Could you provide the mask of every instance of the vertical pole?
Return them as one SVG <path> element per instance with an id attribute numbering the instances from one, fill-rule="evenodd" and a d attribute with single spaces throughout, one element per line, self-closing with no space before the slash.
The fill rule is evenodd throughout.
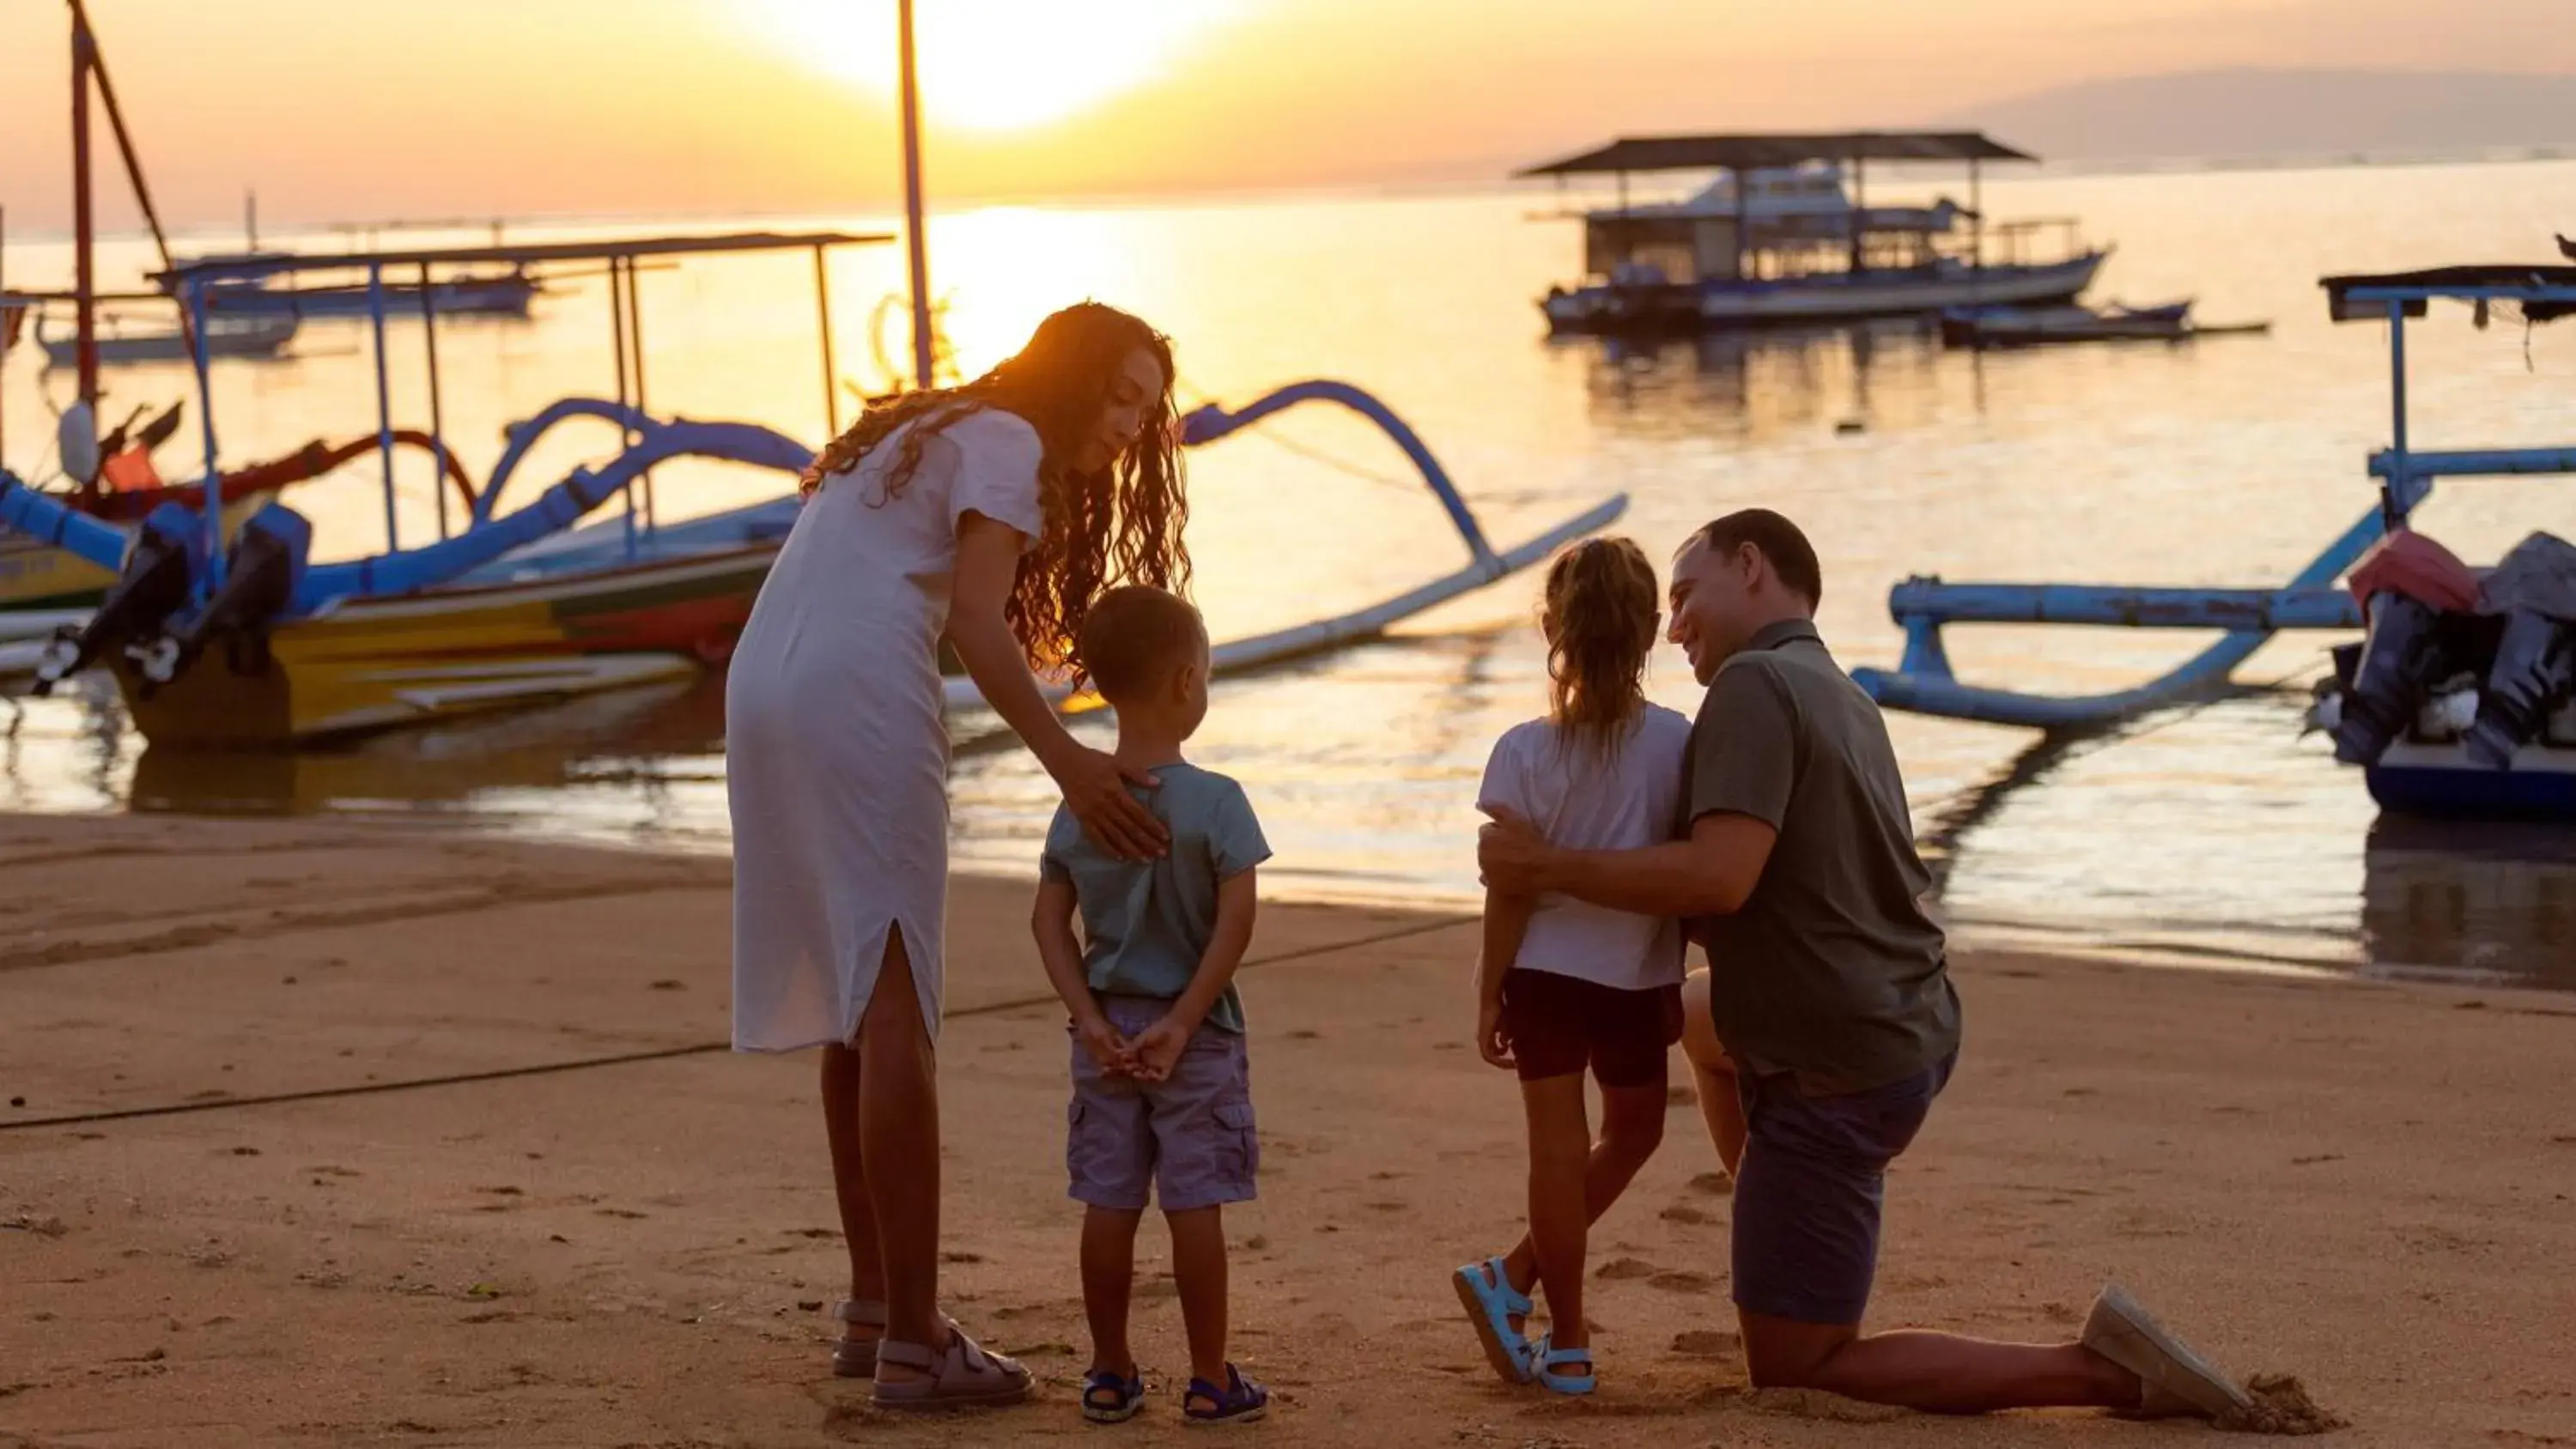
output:
<path id="1" fill-rule="evenodd" d="M 2393 299 L 2388 303 L 2391 341 L 2393 433 L 2392 464 L 2385 487 L 2383 512 L 2387 527 L 2392 531 L 2404 526 L 2412 503 L 2408 438 L 2407 371 L 2405 348 L 2405 302 Z"/>
<path id="2" fill-rule="evenodd" d="M 912 0 L 898 0 L 901 113 L 912 319 L 917 388 L 928 389 L 933 386 L 936 360 L 927 270 L 917 75 Z"/>
<path id="3" fill-rule="evenodd" d="M 255 190 L 245 189 L 245 218 L 246 252 L 256 253 L 258 249 L 258 228 Z"/>
<path id="4" fill-rule="evenodd" d="M 1850 214 L 1848 270 L 1855 275 L 1864 270 L 1864 241 L 1866 222 L 1866 155 L 1855 152 L 1853 156 L 1853 191 Z"/>
<path id="5" fill-rule="evenodd" d="M 1739 166 L 1732 169 L 1735 197 L 1735 281 L 1739 284 L 1749 281 L 1746 270 L 1746 261 L 1750 254 L 1749 237 L 1749 205 L 1750 175 L 1745 168 Z"/>
<path id="6" fill-rule="evenodd" d="M 193 280 L 183 284 L 183 305 L 192 322 L 189 343 L 199 398 L 204 460 L 202 523 L 206 543 L 208 592 L 222 583 L 224 574 L 221 476 L 217 461 L 218 452 L 210 387 L 210 353 L 204 321 L 206 309 L 203 285 Z"/>
<path id="7" fill-rule="evenodd" d="M 75 7 L 73 15 L 71 122 L 74 154 L 74 213 L 76 237 L 76 322 L 77 398 L 95 409 L 99 393 L 95 313 L 94 221 L 89 108 L 91 70 L 96 47 L 84 13 Z M 84 491 L 95 489 L 96 479 L 80 480 Z"/>
<path id="8" fill-rule="evenodd" d="M 1975 271 L 1982 273 L 1984 255 L 1983 238 L 1985 217 L 1982 202 L 1980 160 L 1972 157 L 1969 162 L 1970 207 L 1972 214 L 1972 266 Z"/>
<path id="9" fill-rule="evenodd" d="M 443 541 L 450 535 L 447 505 L 447 453 L 443 437 L 443 409 L 436 339 L 437 329 L 432 295 L 429 263 L 421 262 L 418 272 L 418 286 L 424 334 L 426 370 L 430 413 L 430 429 L 435 452 L 433 486 L 439 535 Z"/>
<path id="10" fill-rule="evenodd" d="M 620 410 L 621 447 L 633 444 L 634 433 L 625 416 L 629 400 L 627 373 L 627 324 L 624 307 L 625 295 L 622 283 L 623 259 L 612 255 L 609 259 L 608 289 L 611 305 L 613 350 L 615 355 L 617 399 Z M 631 559 L 635 549 L 635 490 L 631 479 L 622 489 L 625 502 L 624 528 L 627 551 Z"/>
<path id="11" fill-rule="evenodd" d="M 826 247 L 818 245 L 814 250 L 815 277 L 821 344 L 822 376 L 827 426 L 825 435 L 826 439 L 838 437 L 836 373 Z"/>
<path id="12" fill-rule="evenodd" d="M 388 552 L 400 550 L 393 465 L 393 441 L 390 411 L 389 358 L 386 341 L 386 312 L 381 263 L 369 263 L 368 289 L 379 422 L 379 441 Z"/>
<path id="13" fill-rule="evenodd" d="M 632 354 L 632 370 L 634 382 L 634 405 L 638 413 L 649 415 L 644 342 L 642 335 L 642 312 L 637 268 L 631 258 L 625 270 L 629 344 Z M 648 539 L 656 526 L 657 517 L 652 475 L 649 468 L 642 474 L 644 524 Z"/>

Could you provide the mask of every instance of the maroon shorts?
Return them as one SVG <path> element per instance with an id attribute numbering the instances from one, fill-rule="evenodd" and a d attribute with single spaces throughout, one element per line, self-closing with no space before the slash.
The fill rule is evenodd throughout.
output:
<path id="1" fill-rule="evenodd" d="M 1503 979 L 1503 1025 L 1524 1082 L 1590 1071 L 1605 1088 L 1660 1087 L 1667 1082 L 1668 1049 L 1682 1038 L 1683 1014 L 1679 985 L 1626 991 L 1558 973 L 1514 968 Z"/>

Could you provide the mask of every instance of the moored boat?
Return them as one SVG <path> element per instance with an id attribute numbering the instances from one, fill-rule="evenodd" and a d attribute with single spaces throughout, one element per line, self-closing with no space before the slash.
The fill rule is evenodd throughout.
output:
<path id="1" fill-rule="evenodd" d="M 2423 451 L 2409 446 L 2407 328 L 2437 300 L 2467 303 L 2480 323 L 2502 310 L 2534 325 L 2576 314 L 2576 265 L 2466 266 L 2323 279 L 2333 320 L 2386 324 L 2391 348 L 2393 443 L 2367 460 L 2380 500 L 2280 589 L 2222 589 L 1942 583 L 1938 578 L 1913 578 L 1895 588 L 1890 607 L 1908 640 L 1897 670 L 1855 669 L 1854 676 L 1884 707 L 1948 717 L 2053 729 L 2096 728 L 2144 710 L 2230 688 L 2232 671 L 2281 629 L 2361 630 L 2362 640 L 2336 649 L 2334 671 L 2318 684 L 2309 723 L 2330 735 L 2337 760 L 2361 769 L 2372 797 L 2385 810 L 2408 815 L 2576 820 L 2576 545 L 2536 532 L 2492 569 L 2472 570 L 2411 529 L 2412 516 L 2442 478 L 2576 474 L 2576 446 Z M 2222 637 L 2167 674 L 2131 689 L 2091 696 L 2061 697 L 1966 685 L 1953 676 L 1940 633 L 1959 622 L 2079 624 L 2218 630 Z"/>
<path id="2" fill-rule="evenodd" d="M 1976 133 L 1863 132 L 1832 135 L 1737 134 L 1632 138 L 1516 173 L 1522 178 L 1614 175 L 1619 193 L 1615 206 L 1583 212 L 1586 280 L 1552 289 L 1540 304 L 1552 330 L 1561 333 L 1653 333 L 1934 315 L 1953 307 L 2048 306 L 2069 303 L 2090 285 L 2109 253 L 2075 242 L 2073 222 L 2021 222 L 1989 227 L 1981 206 L 1981 167 L 1988 162 L 2029 162 L 2035 158 Z M 1871 163 L 1961 162 L 1969 168 L 1971 200 L 1896 207 L 1869 205 L 1865 169 Z M 1719 179 L 1682 202 L 1630 204 L 1630 175 L 1714 170 Z M 2052 254 L 2037 244 L 2045 231 L 2064 238 Z"/>
<path id="3" fill-rule="evenodd" d="M 129 328 L 110 317 L 108 328 L 94 335 L 90 343 L 99 364 L 187 363 L 194 355 L 196 341 L 184 327 L 142 323 Z M 301 320 L 291 312 L 283 314 L 209 318 L 202 337 L 205 354 L 216 359 L 276 358 L 296 336 Z M 51 366 L 73 368 L 80 364 L 82 343 L 78 335 L 51 332 L 43 313 L 38 314 L 36 338 Z"/>
<path id="4" fill-rule="evenodd" d="M 2191 319 L 2192 301 L 2139 308 L 2113 303 L 2099 308 L 2076 304 L 2047 308 L 1953 308 L 1941 314 L 1941 336 L 1946 346 L 1974 350 L 2016 348 L 2086 342 L 2141 341 L 2181 342 L 2207 336 L 2260 334 L 2269 330 L 2269 323 L 2202 325 Z"/>

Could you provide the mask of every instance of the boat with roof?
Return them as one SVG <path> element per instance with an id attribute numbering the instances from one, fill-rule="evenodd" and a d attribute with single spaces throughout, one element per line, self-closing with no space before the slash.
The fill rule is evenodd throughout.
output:
<path id="1" fill-rule="evenodd" d="M 1584 279 L 1551 289 L 1540 305 L 1554 333 L 1673 332 L 1935 315 L 1952 308 L 2045 307 L 2069 304 L 2091 284 L 2110 252 L 2083 244 L 2071 219 L 2043 219 L 1990 224 L 1982 211 L 1982 171 L 1987 163 L 2037 160 L 1976 132 L 1855 132 L 1831 134 L 1712 134 L 1628 138 L 1515 173 L 1522 178 L 1615 177 L 1615 204 L 1573 213 L 1584 225 Z M 1872 164 L 1962 164 L 1968 169 L 1969 200 L 1873 206 L 1866 192 Z M 1638 202 L 1631 198 L 1631 176 L 1713 171 L 1716 179 L 1682 199 Z"/>

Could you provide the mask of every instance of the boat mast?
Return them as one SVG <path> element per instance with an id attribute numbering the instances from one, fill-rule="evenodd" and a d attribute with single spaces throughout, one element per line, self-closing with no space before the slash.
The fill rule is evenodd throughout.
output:
<path id="1" fill-rule="evenodd" d="M 95 61 L 95 45 L 80 0 L 71 0 L 73 18 L 71 119 L 74 157 L 74 215 L 76 239 L 75 306 L 76 310 L 78 401 L 89 406 L 95 427 L 95 410 L 99 392 L 95 316 L 94 225 L 89 126 L 89 76 Z M 94 477 L 77 480 L 85 490 L 94 485 Z"/>
<path id="2" fill-rule="evenodd" d="M 903 147 L 909 272 L 916 386 L 925 390 L 934 386 L 935 344 L 928 288 L 920 142 L 919 111 L 912 0 L 898 0 L 901 126 Z"/>

